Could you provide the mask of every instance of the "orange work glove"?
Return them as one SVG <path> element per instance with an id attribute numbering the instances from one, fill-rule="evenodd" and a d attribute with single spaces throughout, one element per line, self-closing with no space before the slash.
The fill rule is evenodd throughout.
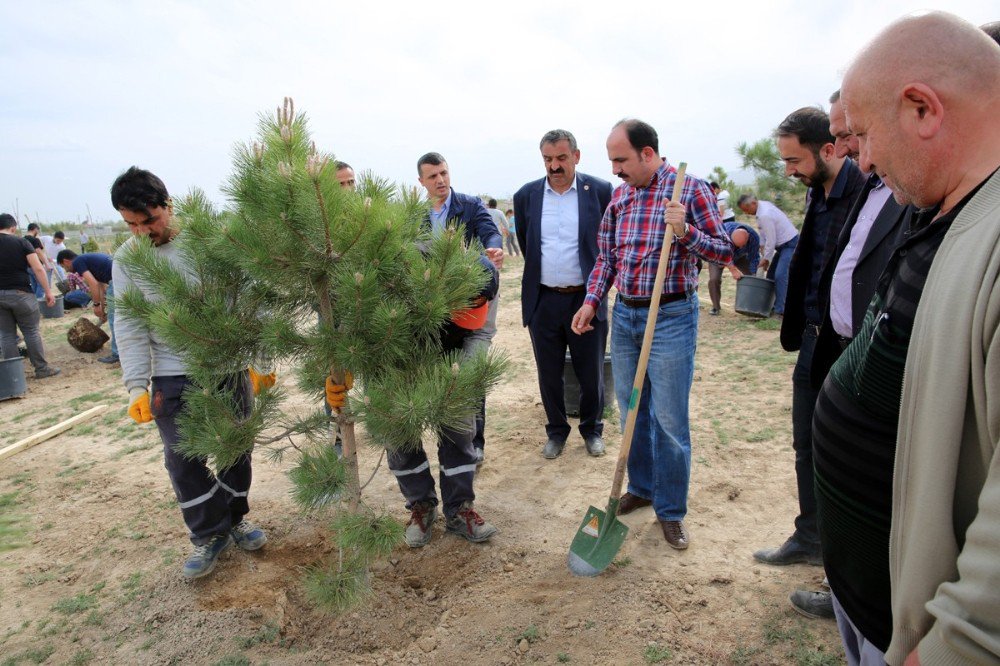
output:
<path id="1" fill-rule="evenodd" d="M 258 395 L 264 388 L 270 388 L 275 384 L 276 378 L 276 373 L 272 372 L 266 374 L 258 373 L 253 367 L 249 367 L 249 376 L 252 386 L 254 395 Z"/>
<path id="2" fill-rule="evenodd" d="M 344 384 L 336 384 L 331 376 L 327 376 L 325 386 L 326 400 L 331 409 L 339 410 L 344 406 L 347 392 L 353 385 L 353 375 L 347 370 L 345 374 Z"/>
<path id="3" fill-rule="evenodd" d="M 140 395 L 137 390 L 128 409 L 128 414 L 135 422 L 140 424 L 149 422 L 153 420 L 150 405 L 150 399 L 148 391 L 142 391 Z"/>

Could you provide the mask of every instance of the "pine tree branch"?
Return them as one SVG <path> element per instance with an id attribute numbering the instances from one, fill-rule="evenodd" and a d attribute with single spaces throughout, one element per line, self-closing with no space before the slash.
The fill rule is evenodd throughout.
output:
<path id="1" fill-rule="evenodd" d="M 205 337 L 197 334 L 178 322 L 177 317 L 175 312 L 171 312 L 168 316 L 170 322 L 186 335 L 208 345 L 216 345 L 220 344 L 220 340 Z"/>

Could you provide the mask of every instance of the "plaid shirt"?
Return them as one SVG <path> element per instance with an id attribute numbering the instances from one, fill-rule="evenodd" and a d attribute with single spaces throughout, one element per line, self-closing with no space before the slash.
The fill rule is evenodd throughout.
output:
<path id="1" fill-rule="evenodd" d="M 664 161 L 645 188 L 637 188 L 624 183 L 615 189 L 598 231 L 598 258 L 588 280 L 586 303 L 596 308 L 609 289 L 613 281 L 621 295 L 630 298 L 651 298 L 665 228 L 663 199 L 671 198 L 677 170 Z M 663 293 L 680 293 L 694 290 L 697 284 L 696 261 L 699 257 L 709 262 L 726 265 L 732 261 L 734 246 L 725 231 L 713 193 L 705 182 L 692 176 L 686 176 L 680 201 L 686 208 L 686 220 L 689 226 L 687 236 L 675 238 L 669 256 Z"/>

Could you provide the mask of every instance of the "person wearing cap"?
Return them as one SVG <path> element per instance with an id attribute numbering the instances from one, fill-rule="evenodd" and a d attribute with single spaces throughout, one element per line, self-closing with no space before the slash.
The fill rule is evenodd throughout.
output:
<path id="1" fill-rule="evenodd" d="M 501 233 L 480 198 L 453 191 L 450 185 L 450 172 L 448 164 L 441 154 L 430 151 L 419 158 L 417 164 L 419 180 L 426 191 L 431 205 L 428 216 L 425 220 L 425 227 L 435 231 L 441 230 L 449 226 L 464 225 L 466 244 L 471 242 L 476 237 L 485 249 L 485 253 L 499 271 L 503 266 L 504 254 Z M 486 324 L 467 337 L 462 345 L 464 353 L 473 354 L 482 349 L 487 349 L 496 333 L 496 317 L 499 300 L 491 296 Z M 476 430 L 473 441 L 478 463 L 482 464 L 484 456 L 485 398 L 476 419 Z"/>

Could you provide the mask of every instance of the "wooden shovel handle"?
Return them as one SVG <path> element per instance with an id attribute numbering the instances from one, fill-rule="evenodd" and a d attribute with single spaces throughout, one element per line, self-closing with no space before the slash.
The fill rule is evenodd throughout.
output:
<path id="1" fill-rule="evenodd" d="M 658 263 L 640 354 L 629 401 L 623 440 L 619 453 L 610 496 L 611 500 L 617 500 L 620 495 L 636 422 L 638 407 L 648 364 L 669 255 L 674 235 L 672 227 L 665 222 L 664 237 Z M 678 166 L 671 201 L 679 202 L 682 193 L 687 163 L 681 162 Z"/>

